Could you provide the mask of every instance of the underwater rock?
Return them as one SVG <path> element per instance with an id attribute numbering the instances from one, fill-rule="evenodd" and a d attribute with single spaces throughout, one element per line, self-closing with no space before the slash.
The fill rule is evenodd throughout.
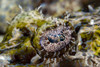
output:
<path id="1" fill-rule="evenodd" d="M 80 10 L 81 8 L 80 3 L 79 5 L 78 0 L 40 0 L 40 4 L 41 5 L 37 6 L 41 8 L 39 9 L 41 13 L 42 13 L 46 16 L 52 16 L 57 17 L 61 15 L 67 11 L 70 12 L 72 12 Z M 43 3 L 42 4 L 42 2 L 43 2 Z M 74 7 L 75 7 L 75 8 L 74 9 Z"/>

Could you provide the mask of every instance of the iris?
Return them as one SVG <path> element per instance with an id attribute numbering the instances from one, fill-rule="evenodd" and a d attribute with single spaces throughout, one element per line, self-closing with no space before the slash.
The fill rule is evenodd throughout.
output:
<path id="1" fill-rule="evenodd" d="M 60 41 L 64 41 L 65 37 L 63 34 L 60 34 L 56 35 L 50 35 L 48 36 L 48 40 L 52 43 L 58 43 Z"/>

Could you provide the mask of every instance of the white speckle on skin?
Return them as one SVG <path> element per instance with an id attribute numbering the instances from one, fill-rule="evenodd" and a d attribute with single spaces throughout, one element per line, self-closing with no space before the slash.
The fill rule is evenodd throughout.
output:
<path id="1" fill-rule="evenodd" d="M 94 25 L 94 21 L 93 18 L 90 22 L 90 25 Z"/>
<path id="2" fill-rule="evenodd" d="M 31 59 L 31 63 L 34 64 L 41 58 L 37 53 L 36 56 Z"/>
<path id="3" fill-rule="evenodd" d="M 92 12 L 94 11 L 93 7 L 90 5 L 88 5 L 89 11 Z"/>
<path id="4" fill-rule="evenodd" d="M 8 56 L 0 56 L 0 67 L 4 67 L 6 65 L 10 63 L 8 61 L 12 59 Z"/>
<path id="5" fill-rule="evenodd" d="M 2 56 L 0 56 L 0 60 L 4 60 L 6 59 Z"/>
<path id="6" fill-rule="evenodd" d="M 22 14 L 24 11 L 21 5 L 19 5 L 19 7 L 21 11 Z"/>

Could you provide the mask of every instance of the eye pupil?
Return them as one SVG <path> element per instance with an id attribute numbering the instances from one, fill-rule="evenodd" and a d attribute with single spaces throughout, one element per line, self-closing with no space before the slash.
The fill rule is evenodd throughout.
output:
<path id="1" fill-rule="evenodd" d="M 56 39 L 52 38 L 53 36 L 52 37 L 48 37 L 48 40 L 52 43 L 57 43 L 58 41 Z M 54 35 L 54 37 L 55 37 L 55 36 Z"/>
<path id="2" fill-rule="evenodd" d="M 48 36 L 48 40 L 52 43 L 58 43 L 60 41 L 64 41 L 65 38 L 64 35 L 60 34 L 56 35 L 50 35 Z"/>
<path id="3" fill-rule="evenodd" d="M 60 34 L 59 37 L 60 37 L 60 41 L 64 41 L 65 37 L 65 36 Z"/>

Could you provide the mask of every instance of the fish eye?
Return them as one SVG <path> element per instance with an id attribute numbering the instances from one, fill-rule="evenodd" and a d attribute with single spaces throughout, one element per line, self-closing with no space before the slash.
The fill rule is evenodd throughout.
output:
<path id="1" fill-rule="evenodd" d="M 40 40 L 40 44 L 46 51 L 50 52 L 54 52 L 60 50 L 66 46 L 70 41 L 71 39 L 71 35 L 72 31 L 71 30 L 66 27 L 68 26 L 63 27 L 61 24 L 60 26 L 52 29 L 53 30 L 50 29 L 44 32 L 41 37 Z"/>

